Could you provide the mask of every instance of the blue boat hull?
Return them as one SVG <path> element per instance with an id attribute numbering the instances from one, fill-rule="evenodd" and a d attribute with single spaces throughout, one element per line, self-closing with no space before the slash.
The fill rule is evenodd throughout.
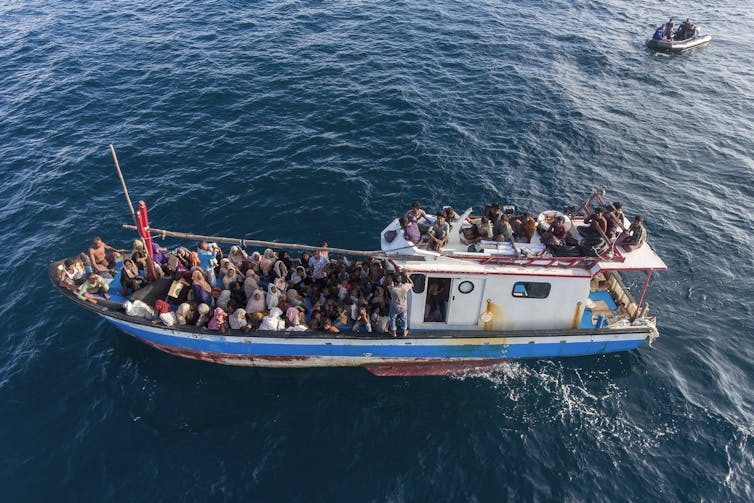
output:
<path id="1" fill-rule="evenodd" d="M 304 332 L 271 332 L 268 336 L 256 334 L 252 337 L 176 331 L 159 326 L 149 326 L 103 315 L 105 319 L 123 331 L 147 344 L 174 355 L 228 365 L 267 367 L 311 367 L 362 366 L 377 374 L 390 375 L 411 375 L 444 374 L 463 368 L 487 366 L 509 359 L 581 356 L 631 350 L 636 348 L 653 335 L 644 327 L 636 327 L 635 331 L 628 332 L 575 335 L 562 335 L 502 337 L 498 334 L 478 337 L 450 337 L 448 333 L 418 338 L 330 337 Z"/>

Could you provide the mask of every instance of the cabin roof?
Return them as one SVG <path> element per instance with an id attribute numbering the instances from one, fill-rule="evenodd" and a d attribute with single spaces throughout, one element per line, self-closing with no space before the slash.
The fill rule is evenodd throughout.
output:
<path id="1" fill-rule="evenodd" d="M 553 257 L 546 253 L 540 257 L 540 253 L 545 251 L 536 235 L 531 244 L 521 243 L 515 244 L 520 251 L 526 251 L 528 256 L 519 258 L 509 243 L 500 243 L 501 246 L 489 246 L 481 253 L 470 253 L 465 250 L 466 246 L 461 244 L 456 235 L 460 233 L 460 229 L 452 226 L 450 243 L 439 252 L 430 251 L 423 246 L 419 247 L 406 240 L 396 218 L 381 232 L 381 247 L 383 251 L 392 256 L 394 261 L 407 271 L 455 274 L 459 273 L 575 277 L 590 277 L 601 271 L 666 270 L 667 266 L 648 243 L 631 252 L 619 247 L 614 258 L 578 257 Z M 395 233 L 392 240 L 388 241 L 385 236 L 389 230 Z M 469 209 L 462 218 L 468 215 Z"/>
<path id="2" fill-rule="evenodd" d="M 615 271 L 638 270 L 666 270 L 667 266 L 648 243 L 644 243 L 640 248 L 629 252 L 623 250 L 624 262 L 604 260 L 599 261 L 599 266 L 600 270 Z"/>

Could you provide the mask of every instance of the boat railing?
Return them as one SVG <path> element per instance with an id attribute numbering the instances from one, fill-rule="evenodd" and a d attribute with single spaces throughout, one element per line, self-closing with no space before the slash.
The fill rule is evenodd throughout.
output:
<path id="1" fill-rule="evenodd" d="M 533 256 L 525 257 L 503 256 L 490 256 L 471 253 L 454 253 L 452 254 L 442 254 L 445 256 L 467 260 L 472 260 L 484 265 L 490 264 L 501 265 L 509 265 L 537 267 L 581 268 L 590 269 L 596 265 L 601 259 L 598 257 L 565 257 Z"/>

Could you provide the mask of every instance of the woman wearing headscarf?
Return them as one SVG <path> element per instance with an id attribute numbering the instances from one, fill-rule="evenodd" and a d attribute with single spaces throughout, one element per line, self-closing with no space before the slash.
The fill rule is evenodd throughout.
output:
<path id="1" fill-rule="evenodd" d="M 216 305 L 224 310 L 228 311 L 228 305 L 231 298 L 231 294 L 230 290 L 222 290 L 218 298 L 217 297 Z"/>
<path id="2" fill-rule="evenodd" d="M 209 305 L 205 303 L 198 304 L 197 310 L 199 314 L 196 324 L 197 327 L 202 327 L 206 325 L 209 319 L 209 314 L 211 309 Z"/>
<path id="3" fill-rule="evenodd" d="M 251 269 L 246 272 L 245 279 L 243 285 L 243 289 L 247 299 L 251 297 L 252 293 L 259 288 L 259 278 L 255 272 Z"/>
<path id="4" fill-rule="evenodd" d="M 244 279 L 238 272 L 238 270 L 231 264 L 227 269 L 226 274 L 222 278 L 221 282 L 224 289 L 229 289 L 229 284 L 236 282 L 243 281 Z"/>
<path id="5" fill-rule="evenodd" d="M 227 318 L 227 314 L 221 307 L 216 307 L 213 315 L 208 324 L 208 329 L 212 330 L 216 330 L 221 332 L 225 332 L 228 327 Z"/>
<path id="6" fill-rule="evenodd" d="M 246 306 L 246 312 L 250 314 L 266 312 L 267 308 L 264 294 L 261 289 L 257 289 L 252 292 L 252 295 L 250 296 Z"/>
<path id="7" fill-rule="evenodd" d="M 218 278 L 221 280 L 227 275 L 228 269 L 233 266 L 228 258 L 222 258 L 219 263 Z"/>
<path id="8" fill-rule="evenodd" d="M 191 320 L 193 316 L 193 311 L 189 303 L 184 302 L 177 307 L 176 314 L 176 324 L 180 326 L 188 324 L 189 320 Z"/>
<path id="9" fill-rule="evenodd" d="M 306 283 L 305 281 L 307 278 L 306 269 L 302 266 L 298 265 L 292 273 L 290 278 L 291 284 L 294 288 L 298 288 L 302 285 Z"/>
<path id="10" fill-rule="evenodd" d="M 302 323 L 302 308 L 291 306 L 286 311 L 286 320 L 289 327 L 299 327 Z"/>
<path id="11" fill-rule="evenodd" d="M 250 264 L 258 266 L 260 265 L 261 259 L 262 257 L 260 253 L 256 251 L 255 251 L 249 256 L 249 260 Z"/>
<path id="12" fill-rule="evenodd" d="M 245 251 L 235 245 L 230 248 L 230 252 L 228 258 L 232 264 L 236 267 L 237 270 L 241 270 L 243 263 L 247 260 L 248 256 Z"/>
<path id="13" fill-rule="evenodd" d="M 121 271 L 120 282 L 123 287 L 130 289 L 133 291 L 137 290 L 146 284 L 146 278 L 140 274 L 138 268 L 132 259 L 125 259 Z"/>
<path id="14" fill-rule="evenodd" d="M 282 312 L 279 308 L 273 307 L 268 315 L 264 317 L 260 325 L 259 330 L 264 330 L 275 331 L 284 330 L 285 326 L 285 321 L 281 318 Z"/>
<path id="15" fill-rule="evenodd" d="M 147 261 L 148 255 L 145 246 L 141 240 L 134 240 L 133 244 L 133 248 L 131 254 L 131 260 L 137 265 L 139 269 L 145 270 L 147 267 Z"/>
<path id="16" fill-rule="evenodd" d="M 281 294 L 278 288 L 271 282 L 268 286 L 268 292 L 266 296 L 266 301 L 268 309 L 271 309 L 277 306 L 279 302 Z"/>
<path id="17" fill-rule="evenodd" d="M 267 248 L 265 251 L 259 262 L 261 271 L 263 276 L 268 277 L 270 274 L 276 258 L 275 252 L 271 249 Z"/>
<path id="18" fill-rule="evenodd" d="M 155 303 L 154 307 L 155 311 L 158 315 L 158 319 L 166 326 L 171 327 L 177 324 L 177 319 L 176 315 L 172 310 L 169 304 L 162 299 L 158 299 Z"/>
<path id="19" fill-rule="evenodd" d="M 280 278 L 285 279 L 288 274 L 288 268 L 282 260 L 278 260 L 274 263 L 273 270 L 276 278 Z"/>
<path id="20" fill-rule="evenodd" d="M 192 290 L 195 302 L 211 305 L 212 303 L 212 287 L 210 286 L 201 270 L 195 270 L 192 274 Z"/>
<path id="21" fill-rule="evenodd" d="M 284 294 L 287 289 L 288 285 L 284 278 L 280 277 L 279 277 L 275 279 L 274 284 L 277 288 L 280 293 Z"/>
<path id="22" fill-rule="evenodd" d="M 230 315 L 228 321 L 231 329 L 236 330 L 242 330 L 247 331 L 251 328 L 248 323 L 246 315 L 246 311 L 242 308 L 238 308 Z"/>
<path id="23" fill-rule="evenodd" d="M 189 268 L 191 269 L 195 267 L 201 268 L 201 261 L 199 257 L 197 252 L 189 252 Z"/>
<path id="24" fill-rule="evenodd" d="M 296 289 L 288 289 L 286 292 L 287 300 L 290 305 L 298 307 L 299 306 L 304 306 L 305 302 L 303 298 Z"/>
<path id="25" fill-rule="evenodd" d="M 293 268 L 293 263 L 288 251 L 284 250 L 279 253 L 279 260 L 281 260 L 289 271 Z"/>

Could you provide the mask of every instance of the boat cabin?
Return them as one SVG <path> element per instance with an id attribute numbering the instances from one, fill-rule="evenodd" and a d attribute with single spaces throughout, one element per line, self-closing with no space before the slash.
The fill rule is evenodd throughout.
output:
<path id="1" fill-rule="evenodd" d="M 546 227 L 548 219 L 558 215 L 564 215 L 569 233 L 577 239 L 576 226 L 583 223 L 585 216 L 565 215 L 556 211 L 542 212 L 538 218 L 538 230 L 528 243 L 487 241 L 471 247 L 463 242 L 462 232 L 473 210 L 469 209 L 451 223 L 448 241 L 438 250 L 429 250 L 426 244 L 408 241 L 396 218 L 381 232 L 381 247 L 395 265 L 412 279 L 414 286 L 409 299 L 409 324 L 412 330 L 429 331 L 465 331 L 598 328 L 626 320 L 631 321 L 641 314 L 644 294 L 652 271 L 666 269 L 665 265 L 647 243 L 632 251 L 621 248 L 605 236 L 605 241 L 610 243 L 601 255 L 589 257 L 556 257 L 540 240 L 540 234 Z M 619 271 L 647 271 L 647 282 L 637 302 L 619 275 Z M 627 221 L 622 223 L 625 229 L 629 226 Z"/>

